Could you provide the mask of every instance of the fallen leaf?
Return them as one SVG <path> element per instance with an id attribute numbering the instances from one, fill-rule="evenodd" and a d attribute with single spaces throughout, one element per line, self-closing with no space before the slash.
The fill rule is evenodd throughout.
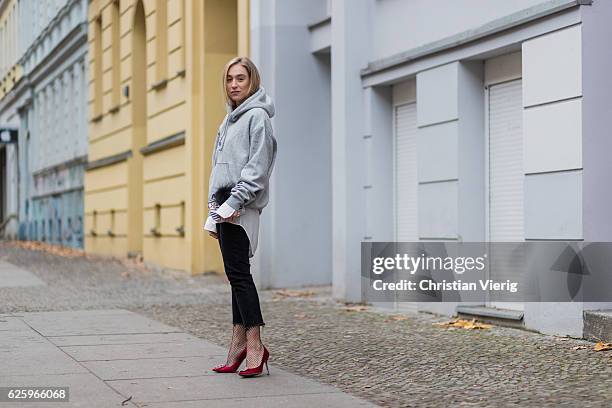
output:
<path id="1" fill-rule="evenodd" d="M 490 329 L 493 325 L 478 322 L 474 319 L 470 320 L 460 319 L 456 319 L 447 322 L 433 323 L 434 326 L 443 327 L 454 327 L 467 329 L 471 330 L 478 329 Z"/>
<path id="2" fill-rule="evenodd" d="M 10 245 L 24 249 L 42 251 L 65 257 L 73 258 L 76 257 L 85 257 L 85 251 L 76 248 L 53 245 L 38 241 L 13 241 Z"/>
<path id="3" fill-rule="evenodd" d="M 280 290 L 275 291 L 275 294 L 284 297 L 305 297 L 312 296 L 316 293 L 310 290 L 296 290 L 282 289 Z"/>
<path id="4" fill-rule="evenodd" d="M 609 343 L 599 342 L 595 344 L 593 350 L 596 351 L 603 351 L 612 350 L 612 343 Z"/>
<path id="5" fill-rule="evenodd" d="M 391 320 L 400 321 L 407 320 L 408 318 L 407 316 L 401 315 L 395 315 L 390 318 Z"/>
<path id="6" fill-rule="evenodd" d="M 573 347 L 573 350 L 582 350 L 587 349 L 587 346 L 581 345 Z"/>
<path id="7" fill-rule="evenodd" d="M 357 305 L 355 306 L 348 306 L 343 309 L 346 311 L 363 311 L 368 310 L 368 307 L 366 306 Z"/>

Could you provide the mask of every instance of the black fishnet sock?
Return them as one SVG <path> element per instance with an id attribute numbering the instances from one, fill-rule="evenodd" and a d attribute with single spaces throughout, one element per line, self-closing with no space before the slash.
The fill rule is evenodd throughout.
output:
<path id="1" fill-rule="evenodd" d="M 246 369 L 258 367 L 261 363 L 263 358 L 264 349 L 263 344 L 261 340 L 260 330 L 260 326 L 252 326 L 247 328 L 246 329 L 246 338 L 247 344 L 246 343 L 247 350 L 246 365 Z"/>
<path id="2" fill-rule="evenodd" d="M 230 345 L 228 353 L 227 361 L 226 365 L 230 365 L 234 363 L 238 360 L 238 356 L 242 353 L 245 348 L 247 344 L 246 330 L 244 326 L 240 324 L 233 324 L 233 330 L 232 339 Z"/>

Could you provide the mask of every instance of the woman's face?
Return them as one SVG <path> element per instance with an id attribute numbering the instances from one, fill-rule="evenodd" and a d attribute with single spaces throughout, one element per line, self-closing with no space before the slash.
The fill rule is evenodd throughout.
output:
<path id="1" fill-rule="evenodd" d="M 226 80 L 226 86 L 227 92 L 230 98 L 235 105 L 238 105 L 247 98 L 250 85 L 250 79 L 247 71 L 242 65 L 237 63 L 229 68 Z"/>

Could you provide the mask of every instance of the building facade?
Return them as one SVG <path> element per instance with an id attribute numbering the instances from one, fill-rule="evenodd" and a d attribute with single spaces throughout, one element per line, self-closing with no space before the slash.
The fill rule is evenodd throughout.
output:
<path id="1" fill-rule="evenodd" d="M 610 97 L 612 58 L 607 43 L 612 31 L 607 21 L 612 15 L 612 3 L 598 0 L 515 0 L 484 7 L 478 1 L 430 1 L 320 0 L 252 0 L 251 5 L 252 53 L 279 108 L 274 127 L 284 147 L 275 170 L 271 210 L 262 227 L 263 238 L 257 265 L 259 283 L 273 287 L 331 282 L 336 299 L 362 301 L 360 242 L 366 241 L 463 241 L 474 242 L 525 241 L 612 241 L 612 221 L 607 213 L 612 206 L 612 194 L 606 186 L 612 167 L 607 155 L 612 143 L 605 124 L 612 108 Z M 610 308 L 610 303 L 504 303 L 473 304 L 486 313 L 502 310 L 525 327 L 543 332 L 582 336 L 584 310 Z M 395 309 L 450 314 L 476 311 L 458 303 L 397 303 Z M 491 269 L 491 278 L 505 278 L 507 271 Z"/>
<path id="2" fill-rule="evenodd" d="M 92 0 L 89 4 L 89 152 L 85 181 L 85 247 L 87 251 L 121 256 L 134 255 L 161 266 L 198 273 L 208 270 L 223 271 L 217 241 L 207 236 L 202 226 L 207 214 L 207 187 L 212 150 L 217 128 L 225 114 L 221 82 L 223 66 L 231 57 L 248 52 L 248 2 L 241 0 L 120 0 Z"/>
<path id="3" fill-rule="evenodd" d="M 20 184 L 23 199 L 20 203 L 20 238 L 74 247 L 83 247 L 83 194 L 84 170 L 87 159 L 87 132 L 85 111 L 84 107 L 87 99 L 87 76 L 86 67 L 87 45 L 87 0 L 77 0 L 48 1 L 21 0 L 21 35 L 23 54 L 20 59 L 24 70 L 24 81 L 20 90 L 23 96 L 19 108 L 21 121 L 20 134 L 20 174 L 24 175 Z"/>
<path id="4" fill-rule="evenodd" d="M 0 0 L 0 128 L 18 129 L 20 124 L 15 97 L 15 88 L 20 82 L 23 72 L 19 59 L 21 51 L 19 38 L 20 3 L 15 0 Z M 19 199 L 18 184 L 19 177 L 18 168 L 18 149 L 15 143 L 1 143 L 0 151 L 0 234 L 13 239 L 17 237 L 19 221 L 18 206 Z"/>
<path id="5" fill-rule="evenodd" d="M 4 204 L 4 238 L 36 240 L 77 247 L 83 247 L 82 220 L 83 173 L 87 150 L 84 107 L 86 99 L 85 59 L 86 49 L 86 0 L 39 1 L 21 0 L 14 2 L 2 2 L 14 17 L 8 16 L 6 21 L 15 23 L 11 31 L 10 26 L 3 30 L 4 40 L 8 46 L 1 49 L 10 56 L 2 61 L 8 63 L 2 95 L 0 95 L 0 123 L 18 130 L 18 142 L 4 145 L 2 157 L 3 176 L 2 189 Z"/>

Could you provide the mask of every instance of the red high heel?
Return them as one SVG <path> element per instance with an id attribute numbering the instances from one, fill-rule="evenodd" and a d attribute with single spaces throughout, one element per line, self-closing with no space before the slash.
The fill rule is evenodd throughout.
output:
<path id="1" fill-rule="evenodd" d="M 230 365 L 223 365 L 212 368 L 212 372 L 213 371 L 220 373 L 232 373 L 236 372 L 239 367 L 244 359 L 246 358 L 247 351 L 246 347 L 238 356 L 237 361 Z"/>
<path id="2" fill-rule="evenodd" d="M 251 377 L 261 375 L 263 372 L 263 367 L 265 363 L 268 376 L 270 374 L 267 362 L 269 357 L 269 353 L 266 347 L 264 345 L 264 351 L 262 361 L 259 366 L 253 368 L 249 368 L 238 372 L 239 375 L 243 377 Z"/>

